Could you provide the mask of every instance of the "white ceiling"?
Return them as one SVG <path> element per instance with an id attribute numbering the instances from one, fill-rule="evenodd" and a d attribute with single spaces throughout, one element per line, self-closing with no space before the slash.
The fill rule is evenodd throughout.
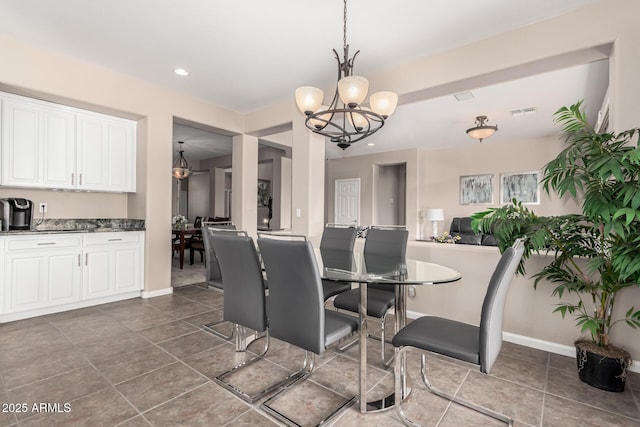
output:
<path id="1" fill-rule="evenodd" d="M 145 80 L 199 97 L 231 110 L 246 113 L 292 97 L 296 87 L 303 85 L 330 87 L 335 84 L 336 67 L 331 50 L 342 48 L 342 2 L 338 0 L 245 0 L 239 1 L 205 0 L 174 1 L 168 0 L 120 0 L 98 1 L 74 0 L 0 0 L 0 33 L 93 62 Z M 349 0 L 348 39 L 352 51 L 361 50 L 356 63 L 356 73 L 363 75 L 420 58 L 566 13 L 597 0 L 405 0 L 401 1 Z M 379 133 L 341 154 L 328 144 L 327 157 L 359 154 L 416 145 L 431 148 L 470 143 L 463 131 L 473 125 L 474 117 L 482 113 L 501 128 L 493 139 L 512 137 L 516 131 L 520 137 L 552 132 L 551 113 L 559 107 L 583 98 L 599 105 L 607 83 L 606 66 L 580 67 L 474 90 L 475 99 L 462 104 L 450 96 L 401 106 Z M 193 144 L 194 158 L 210 148 L 201 130 L 180 138 L 190 145 L 184 148 L 188 158 Z M 539 114 L 517 120 L 509 118 L 509 109 L 536 106 Z M 172 72 L 175 67 L 184 67 L 192 73 L 187 77 L 179 77 Z M 374 147 L 367 147 L 366 141 L 376 142 Z"/>

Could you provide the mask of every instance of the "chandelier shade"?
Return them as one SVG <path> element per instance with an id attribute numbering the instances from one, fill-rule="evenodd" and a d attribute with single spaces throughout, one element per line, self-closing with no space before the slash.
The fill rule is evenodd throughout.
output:
<path id="1" fill-rule="evenodd" d="M 337 86 L 332 100 L 328 106 L 323 104 L 324 93 L 320 89 L 309 86 L 298 87 L 295 92 L 296 103 L 299 110 L 306 115 L 305 126 L 313 132 L 327 137 L 341 148 L 346 149 L 353 143 L 374 134 L 384 125 L 385 121 L 395 110 L 398 100 L 397 94 L 388 91 L 384 91 L 373 94 L 369 99 L 370 109 L 362 105 L 367 96 L 369 88 L 369 81 L 364 77 L 353 74 L 353 64 L 359 50 L 349 59 L 349 46 L 346 41 L 347 5 L 347 0 L 344 0 L 344 9 L 343 58 L 341 59 L 337 51 L 333 50 L 338 67 L 338 73 Z"/>
<path id="2" fill-rule="evenodd" d="M 177 141 L 180 145 L 179 151 L 179 155 L 174 164 L 172 171 L 172 175 L 179 180 L 186 178 L 191 174 L 191 169 L 188 164 L 183 154 L 182 144 L 185 142 L 181 141 Z"/>
<path id="3" fill-rule="evenodd" d="M 477 116 L 475 122 L 477 126 L 467 129 L 466 132 L 470 137 L 478 140 L 481 142 L 485 139 L 493 135 L 498 129 L 498 125 L 492 126 L 484 124 L 487 120 L 487 116 Z"/>

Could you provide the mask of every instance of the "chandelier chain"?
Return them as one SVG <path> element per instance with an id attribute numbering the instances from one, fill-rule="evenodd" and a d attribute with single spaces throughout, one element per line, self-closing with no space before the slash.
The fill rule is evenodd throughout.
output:
<path id="1" fill-rule="evenodd" d="M 343 25 L 343 46 L 346 47 L 347 45 L 347 0 L 344 0 L 344 6 Z"/>

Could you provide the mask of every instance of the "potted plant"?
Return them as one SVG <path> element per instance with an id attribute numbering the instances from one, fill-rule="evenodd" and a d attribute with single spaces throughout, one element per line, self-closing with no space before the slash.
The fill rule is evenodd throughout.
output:
<path id="1" fill-rule="evenodd" d="M 502 253 L 517 238 L 526 236 L 525 251 L 517 274 L 525 274 L 525 260 L 533 253 L 545 253 L 553 258 L 541 271 L 533 275 L 535 288 L 543 279 L 554 285 L 553 294 L 562 299 L 568 295 L 573 295 L 573 300 L 560 302 L 554 310 L 564 316 L 568 314 L 575 316 L 577 325 L 591 339 L 580 339 L 575 342 L 580 379 L 596 387 L 612 391 L 623 391 L 628 367 L 631 361 L 629 353 L 610 343 L 610 329 L 623 322 L 633 328 L 640 328 L 640 311 L 630 306 L 619 318 L 614 318 L 614 306 L 618 292 L 627 287 L 640 286 L 640 151 L 638 147 L 638 137 L 640 129 L 636 128 L 619 133 L 594 131 L 588 123 L 580 101 L 572 106 L 560 108 L 555 114 L 555 121 L 561 124 L 566 137 L 566 147 L 552 160 L 544 166 L 542 184 L 545 191 L 559 196 L 576 198 L 581 204 L 581 214 L 541 217 L 514 199 L 511 204 L 477 213 L 472 216 L 474 230 L 484 232 L 493 231 Z"/>

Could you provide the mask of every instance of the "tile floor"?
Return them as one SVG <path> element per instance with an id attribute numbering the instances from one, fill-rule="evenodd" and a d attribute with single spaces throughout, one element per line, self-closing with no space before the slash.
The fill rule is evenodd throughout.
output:
<path id="1" fill-rule="evenodd" d="M 199 286 L 187 286 L 175 290 L 174 295 L 145 300 L 135 299 L 0 325 L 0 400 L 3 404 L 0 426 L 266 426 L 277 425 L 255 405 L 249 405 L 217 385 L 211 378 L 242 360 L 246 356 L 235 352 L 232 345 L 202 330 L 201 324 L 221 318 L 222 293 Z M 432 383 L 440 388 L 509 414 L 522 426 L 640 426 L 640 375 L 633 374 L 625 393 L 609 393 L 586 386 L 578 380 L 573 359 L 506 343 L 491 376 L 480 374 L 474 367 L 436 357 L 429 357 Z M 273 405 L 302 425 L 311 425 L 321 418 L 320 410 L 332 409 L 357 392 L 358 376 L 358 345 L 341 354 L 330 351 L 317 358 L 316 368 L 310 378 L 292 388 Z M 415 352 L 409 356 L 409 371 L 413 380 L 413 391 L 404 406 L 408 414 L 425 426 L 469 426 L 502 424 L 428 394 L 419 380 L 419 358 Z M 297 367 L 303 352 L 273 339 L 268 358 L 231 379 L 235 384 L 250 392 Z M 371 341 L 368 380 L 373 395 L 381 396 L 393 388 L 392 372 L 381 369 L 378 357 L 378 341 Z M 336 426 L 401 426 L 393 411 L 363 416 L 354 407 L 336 422 Z M 40 403 L 61 404 L 42 408 Z"/>

